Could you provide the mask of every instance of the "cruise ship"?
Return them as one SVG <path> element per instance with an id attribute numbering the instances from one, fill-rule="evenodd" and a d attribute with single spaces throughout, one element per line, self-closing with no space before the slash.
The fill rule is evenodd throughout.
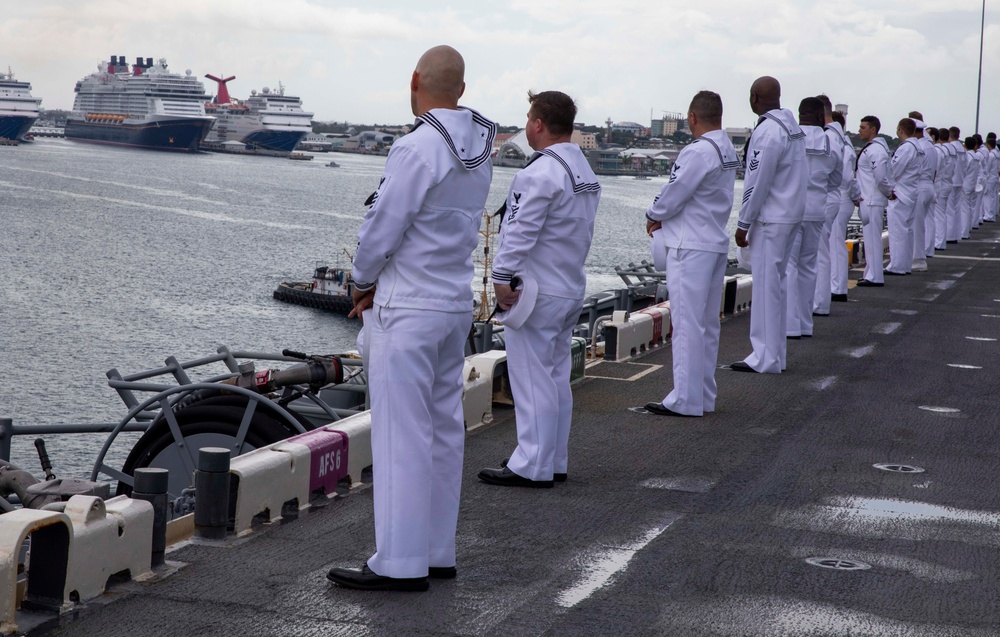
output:
<path id="1" fill-rule="evenodd" d="M 283 154 L 290 153 L 306 135 L 312 132 L 312 113 L 303 111 L 300 98 L 286 94 L 280 81 L 276 90 L 265 87 L 259 91 L 253 90 L 249 98 L 242 101 L 230 97 L 226 84 L 236 76 L 225 78 L 205 75 L 218 84 L 217 95 L 213 101 L 205 105 L 205 112 L 217 119 L 205 142 L 207 149 L 234 142 L 244 145 L 246 149 Z"/>
<path id="2" fill-rule="evenodd" d="M 97 72 L 78 81 L 75 88 L 76 96 L 72 113 L 67 119 L 65 133 L 67 138 L 100 143 L 149 148 L 185 151 L 196 151 L 211 128 L 214 118 L 205 114 L 204 103 L 208 97 L 201 82 L 188 69 L 183 75 L 169 71 L 165 58 L 161 58 L 154 65 L 153 58 L 137 58 L 135 65 L 129 65 L 124 56 L 111 56 L 110 62 L 100 62 Z"/>
<path id="3" fill-rule="evenodd" d="M 38 117 L 41 99 L 31 97 L 31 84 L 16 80 L 12 71 L 8 68 L 7 74 L 0 72 L 0 138 L 23 141 L 26 133 Z"/>

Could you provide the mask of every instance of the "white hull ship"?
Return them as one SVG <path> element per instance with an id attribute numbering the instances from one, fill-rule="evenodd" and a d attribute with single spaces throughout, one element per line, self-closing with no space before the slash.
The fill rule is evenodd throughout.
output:
<path id="1" fill-rule="evenodd" d="M 0 139 L 23 141 L 27 132 L 39 116 L 39 109 L 42 99 L 31 97 L 31 84 L 16 80 L 12 71 L 8 68 L 7 74 L 0 72 Z"/>
<path id="2" fill-rule="evenodd" d="M 170 72 L 163 57 L 155 65 L 152 58 L 138 59 L 131 69 L 123 56 L 112 56 L 109 63 L 101 62 L 96 72 L 77 82 L 73 113 L 66 119 L 65 136 L 70 139 L 117 145 L 186 151 L 196 151 L 215 120 L 205 113 L 204 104 L 208 97 L 201 82 L 188 71 L 183 75 Z"/>
<path id="3" fill-rule="evenodd" d="M 306 135 L 312 132 L 312 114 L 302 109 L 300 98 L 286 94 L 282 84 L 276 91 L 265 87 L 260 91 L 253 90 L 250 98 L 242 101 L 230 97 L 226 84 L 236 77 L 221 78 L 211 75 L 204 76 L 218 83 L 218 92 L 215 100 L 205 105 L 206 113 L 215 117 L 216 120 L 203 145 L 208 150 L 225 150 L 227 146 L 238 146 L 241 150 L 262 151 L 267 154 L 288 155 Z"/>

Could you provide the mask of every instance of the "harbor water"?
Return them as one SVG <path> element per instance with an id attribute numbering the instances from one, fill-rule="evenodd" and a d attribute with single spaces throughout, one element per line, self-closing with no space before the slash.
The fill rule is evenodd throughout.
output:
<path id="1" fill-rule="evenodd" d="M 239 350 L 278 352 L 286 348 L 312 353 L 339 353 L 353 348 L 360 323 L 345 317 L 273 300 L 271 293 L 280 281 L 309 280 L 317 263 L 347 265 L 364 212 L 363 202 L 377 185 L 385 157 L 342 154 L 319 155 L 312 161 L 213 153 L 179 154 L 85 144 L 61 139 L 46 139 L 0 150 L 0 324 L 0 415 L 20 424 L 117 422 L 127 411 L 107 382 L 106 372 L 113 368 L 125 375 L 160 366 L 169 355 L 183 361 L 213 354 L 221 344 Z M 622 285 L 613 268 L 649 258 L 643 213 L 665 182 L 665 178 L 604 177 L 593 246 L 587 264 L 589 294 Z M 57 474 L 63 477 L 85 477 L 105 435 L 46 436 Z M 495 211 L 503 202 L 515 169 L 497 167 L 486 210 Z M 16 440 L 11 460 L 38 474 L 31 439 Z M 133 434 L 112 454 L 109 464 L 119 467 Z M 737 182 L 736 202 L 740 202 L 742 182 Z M 335 156 L 339 169 L 325 166 Z"/>

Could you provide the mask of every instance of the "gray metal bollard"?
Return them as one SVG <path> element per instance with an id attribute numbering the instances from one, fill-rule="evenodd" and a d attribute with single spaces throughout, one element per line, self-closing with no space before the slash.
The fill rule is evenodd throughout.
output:
<path id="1" fill-rule="evenodd" d="M 152 541 L 151 567 L 155 568 L 164 564 L 165 558 L 167 520 L 168 514 L 168 490 L 169 470 L 161 468 L 140 468 L 135 470 L 132 498 L 149 502 L 153 506 L 154 514 Z"/>
<path id="2" fill-rule="evenodd" d="M 194 514 L 195 534 L 204 539 L 225 539 L 229 515 L 230 453 L 228 449 L 216 447 L 206 447 L 199 450 L 198 470 L 195 471 L 195 510 Z"/>

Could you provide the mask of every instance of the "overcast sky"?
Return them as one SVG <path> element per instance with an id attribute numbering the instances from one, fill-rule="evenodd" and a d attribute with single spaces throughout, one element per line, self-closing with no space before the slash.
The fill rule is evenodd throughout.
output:
<path id="1" fill-rule="evenodd" d="M 783 85 L 783 105 L 794 110 L 801 98 L 825 91 L 836 103 L 849 103 L 849 129 L 856 130 L 861 115 L 877 114 L 888 130 L 911 109 L 922 110 L 929 125 L 957 125 L 971 133 L 975 119 L 981 0 L 842 0 L 833 3 L 796 0 L 703 0 L 696 2 L 621 0 L 494 0 L 490 2 L 283 0 L 4 0 L 4 18 L 0 23 L 0 68 L 12 67 L 18 79 L 30 81 L 44 108 L 72 108 L 74 83 L 111 56 L 166 58 L 172 70 L 237 76 L 229 86 L 234 98 L 280 82 L 319 120 L 390 123 L 410 123 L 408 81 L 417 57 L 430 46 L 449 43 L 463 53 L 467 67 L 467 89 L 463 102 L 503 125 L 522 125 L 526 108 L 526 90 L 559 89 L 572 95 L 579 105 L 578 121 L 594 124 L 606 120 L 648 122 L 665 111 L 685 112 L 692 94 L 705 88 L 722 94 L 725 126 L 752 126 L 755 120 L 747 104 L 748 86 L 759 75 L 774 75 Z M 1000 1 L 987 2 L 980 132 L 1000 129 Z M 211 94 L 215 83 L 204 80 Z"/>

